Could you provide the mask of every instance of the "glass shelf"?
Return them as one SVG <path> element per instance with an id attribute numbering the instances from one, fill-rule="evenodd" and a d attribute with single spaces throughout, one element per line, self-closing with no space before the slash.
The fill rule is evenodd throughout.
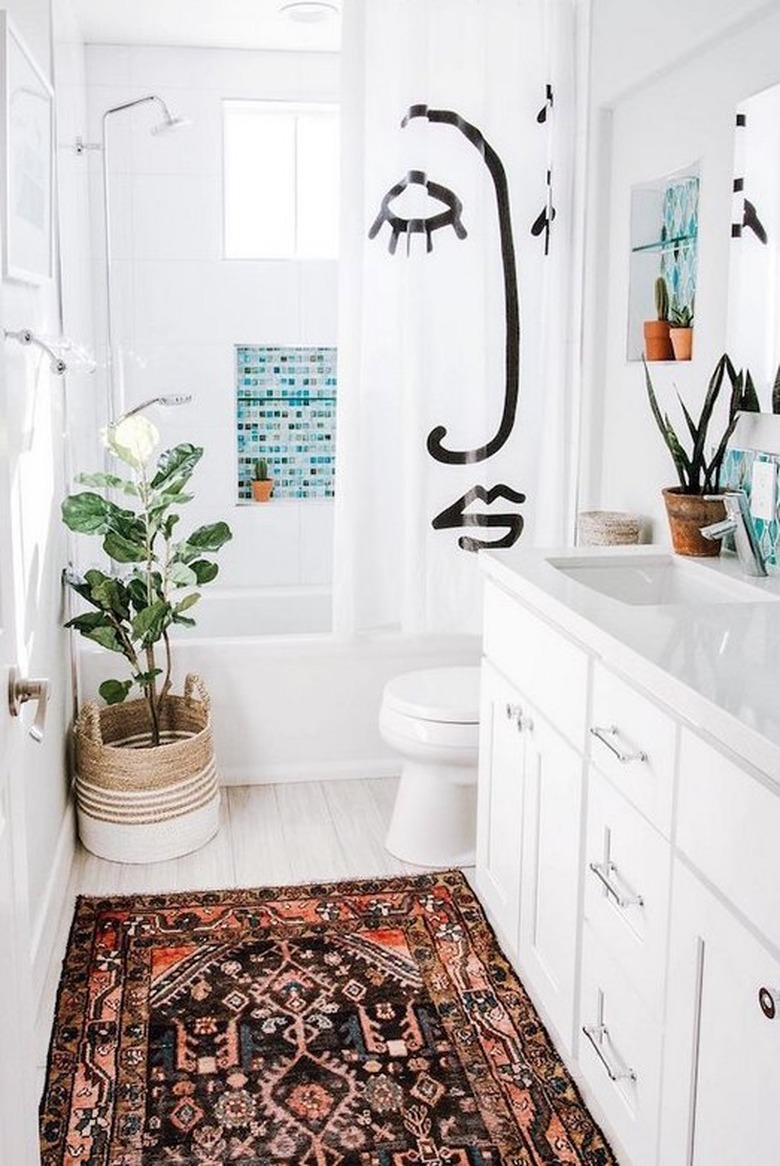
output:
<path id="1" fill-rule="evenodd" d="M 694 247 L 697 245 L 697 235 L 687 235 L 663 240 L 657 240 L 650 243 L 639 245 L 632 247 L 632 253 L 661 253 Z"/>

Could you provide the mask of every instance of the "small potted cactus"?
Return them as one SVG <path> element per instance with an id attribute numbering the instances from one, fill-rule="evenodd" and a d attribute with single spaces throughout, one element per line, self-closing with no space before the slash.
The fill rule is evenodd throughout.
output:
<path id="1" fill-rule="evenodd" d="M 647 361 L 659 361 L 672 360 L 674 355 L 670 338 L 669 309 L 669 299 L 667 286 L 664 277 L 659 275 L 656 279 L 654 288 L 656 315 L 656 319 L 645 321 L 643 326 L 645 343 L 645 353 Z"/>
<path id="2" fill-rule="evenodd" d="M 252 483 L 252 492 L 253 500 L 259 502 L 267 502 L 270 498 L 273 487 L 273 480 L 269 477 L 267 460 L 263 458 L 258 458 L 254 464 Z"/>
<path id="3" fill-rule="evenodd" d="M 670 337 L 675 359 L 679 361 L 685 361 L 690 360 L 692 355 L 693 311 L 693 305 L 679 305 L 674 301 L 669 313 L 670 331 Z"/>

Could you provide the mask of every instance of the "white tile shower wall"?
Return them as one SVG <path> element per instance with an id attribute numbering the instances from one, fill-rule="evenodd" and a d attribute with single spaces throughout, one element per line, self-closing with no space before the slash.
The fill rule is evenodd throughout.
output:
<path id="1" fill-rule="evenodd" d="M 236 505 L 234 344 L 336 345 L 336 263 L 224 261 L 222 257 L 222 100 L 228 98 L 335 101 L 339 95 L 339 59 L 333 54 L 266 53 L 234 50 L 91 45 L 86 49 L 90 140 L 99 140 L 102 114 L 109 105 L 155 92 L 193 124 L 178 132 L 153 137 L 148 131 L 157 118 L 151 107 L 115 115 L 111 127 L 112 250 L 115 257 L 115 330 L 123 346 L 122 376 L 127 407 L 164 392 L 187 391 L 193 394 L 193 404 L 153 416 L 167 445 L 186 440 L 203 445 L 206 451 L 195 480 L 195 500 L 182 515 L 188 526 L 224 518 L 233 527 L 234 539 L 222 553 L 220 582 L 230 586 L 299 585 L 328 583 L 331 571 L 332 503 L 275 501 L 266 506 Z M 104 335 L 102 192 L 99 155 L 89 156 L 96 335 Z"/>

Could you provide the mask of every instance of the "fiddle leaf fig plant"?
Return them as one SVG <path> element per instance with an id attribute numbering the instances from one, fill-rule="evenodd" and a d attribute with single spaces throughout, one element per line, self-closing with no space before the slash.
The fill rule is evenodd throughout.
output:
<path id="1" fill-rule="evenodd" d="M 685 449 L 667 414 L 661 412 L 646 361 L 643 356 L 644 372 L 648 397 L 653 415 L 673 460 L 682 492 L 691 495 L 697 495 L 720 492 L 720 474 L 728 442 L 736 425 L 739 412 L 760 412 L 760 403 L 749 371 L 736 371 L 728 355 L 724 353 L 719 360 L 710 379 L 698 420 L 694 421 L 679 393 L 677 395 L 690 441 L 690 452 Z M 708 444 L 708 433 L 715 407 L 727 377 L 731 387 L 726 426 L 716 445 Z"/>
<path id="2" fill-rule="evenodd" d="M 130 471 L 127 476 L 105 473 L 80 474 L 76 481 L 93 489 L 67 496 L 61 506 L 62 517 L 69 530 L 102 538 L 103 552 L 125 572 L 93 568 L 80 575 L 68 569 L 64 581 L 93 609 L 77 615 L 64 624 L 108 650 L 123 655 L 130 664 L 131 678 L 106 680 L 98 690 L 107 703 L 120 703 L 136 684 L 148 702 L 152 744 L 159 744 L 160 711 L 172 685 L 172 658 L 169 631 L 172 625 L 194 626 L 195 621 L 189 613 L 200 597 L 199 589 L 218 575 L 218 565 L 211 557 L 233 536 L 225 521 L 202 526 L 185 536 L 178 536 L 179 508 L 194 497 L 186 489 L 204 449 L 185 443 L 162 451 L 151 465 L 160 437 L 153 423 L 137 414 L 108 427 L 103 436 L 107 447 Z M 115 496 L 127 498 L 127 506 L 113 500 Z"/>

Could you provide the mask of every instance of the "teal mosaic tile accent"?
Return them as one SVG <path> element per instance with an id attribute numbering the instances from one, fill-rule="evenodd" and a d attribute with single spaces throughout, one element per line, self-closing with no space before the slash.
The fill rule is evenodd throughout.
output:
<path id="1" fill-rule="evenodd" d="M 671 303 L 693 310 L 696 287 L 698 220 L 699 177 L 691 176 L 670 184 L 663 194 L 661 241 L 670 244 L 679 241 L 677 246 L 672 245 L 665 247 L 661 255 L 661 273 L 666 281 Z"/>
<path id="2" fill-rule="evenodd" d="M 267 460 L 269 476 L 274 480 L 273 498 L 329 498 L 334 496 L 337 351 L 332 347 L 286 347 L 251 345 L 237 345 L 236 350 L 236 417 L 238 468 L 238 500 L 252 500 L 251 483 L 254 462 L 261 457 Z"/>
<path id="3" fill-rule="evenodd" d="M 752 467 L 756 461 L 774 463 L 777 472 L 780 468 L 780 455 L 751 450 L 728 449 L 724 459 L 721 477 L 721 484 L 724 488 L 743 489 L 749 498 L 751 493 Z M 752 521 L 757 540 L 767 566 L 776 568 L 780 567 L 780 496 L 778 496 L 776 515 L 771 521 L 753 517 Z"/>

